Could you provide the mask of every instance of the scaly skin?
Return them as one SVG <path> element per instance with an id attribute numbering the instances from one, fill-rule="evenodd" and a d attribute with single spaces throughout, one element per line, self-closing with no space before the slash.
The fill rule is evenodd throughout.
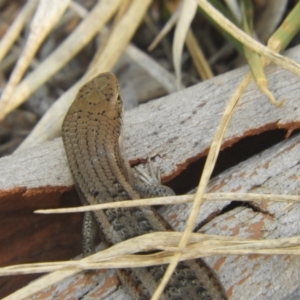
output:
<path id="1" fill-rule="evenodd" d="M 137 186 L 133 179 L 129 166 L 120 145 L 121 137 L 123 106 L 116 77 L 110 73 L 103 73 L 94 78 L 82 87 L 66 115 L 62 128 L 62 136 L 69 164 L 81 199 L 84 205 L 140 198 L 151 195 L 155 196 L 172 194 L 172 190 L 162 186 Z M 110 209 L 93 212 L 104 239 L 110 245 L 150 232 L 172 230 L 169 224 L 151 207 L 137 207 L 133 208 L 126 208 Z M 213 271 L 200 259 L 190 261 L 180 262 L 170 280 L 161 299 L 214 299 L 227 299 L 225 291 Z M 166 266 L 155 266 L 145 268 L 123 269 L 118 271 L 120 280 L 134 299 L 150 299 L 164 273 Z M 90 253 L 92 246 L 92 237 L 94 230 L 92 224 L 93 216 L 89 213 L 85 219 L 84 244 L 84 253 Z"/>

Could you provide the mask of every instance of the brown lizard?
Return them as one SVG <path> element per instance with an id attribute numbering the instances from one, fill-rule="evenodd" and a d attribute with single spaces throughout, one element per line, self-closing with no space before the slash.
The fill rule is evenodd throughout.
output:
<path id="1" fill-rule="evenodd" d="M 157 196 L 172 195 L 173 191 L 167 187 L 161 185 L 141 184 L 135 180 L 123 152 L 121 138 L 123 106 L 116 77 L 110 73 L 103 73 L 94 78 L 83 86 L 79 91 L 64 120 L 62 128 L 62 136 L 70 168 L 75 181 L 77 190 L 84 205 Z M 109 209 L 86 214 L 84 219 L 83 234 L 83 250 L 85 254 L 91 253 L 93 248 L 94 228 L 93 223 L 95 219 L 100 229 L 102 238 L 110 245 L 150 232 L 172 230 L 169 224 L 151 207 L 137 207 L 133 208 L 125 208 Z M 179 263 L 167 286 L 161 299 L 227 299 L 226 293 L 213 271 L 200 259 Z M 118 275 L 122 283 L 134 299 L 150 299 L 165 271 L 166 265 L 118 270 Z"/>

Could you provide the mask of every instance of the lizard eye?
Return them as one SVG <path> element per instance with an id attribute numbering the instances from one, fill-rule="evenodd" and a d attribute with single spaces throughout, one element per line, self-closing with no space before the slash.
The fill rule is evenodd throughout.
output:
<path id="1" fill-rule="evenodd" d="M 118 102 L 121 102 L 121 96 L 119 92 L 117 98 Z"/>

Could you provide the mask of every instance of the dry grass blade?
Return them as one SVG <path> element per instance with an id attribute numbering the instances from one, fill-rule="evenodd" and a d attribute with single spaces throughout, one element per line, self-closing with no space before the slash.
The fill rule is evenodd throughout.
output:
<path id="1" fill-rule="evenodd" d="M 178 89 L 180 89 L 181 83 L 181 59 L 183 47 L 186 39 L 186 35 L 197 9 L 197 3 L 193 0 L 185 0 L 183 4 L 182 10 L 175 30 L 173 45 L 173 62 L 176 76 Z"/>
<path id="2" fill-rule="evenodd" d="M 182 8 L 182 4 L 180 4 L 178 8 L 172 14 L 170 18 L 164 26 L 163 28 L 153 41 L 148 48 L 149 51 L 152 51 L 158 44 L 163 38 L 175 25 L 181 13 Z"/>
<path id="3" fill-rule="evenodd" d="M 28 1 L 20 12 L 18 16 L 10 27 L 9 29 L 1 40 L 0 45 L 0 61 L 3 61 L 2 60 L 9 50 L 20 34 L 24 25 L 29 18 L 30 18 L 34 11 L 38 3 L 38 0 L 30 0 L 32 1 Z"/>
<path id="4" fill-rule="evenodd" d="M 193 60 L 194 65 L 197 69 L 199 75 L 202 80 L 206 80 L 211 78 L 213 77 L 213 73 L 205 57 L 203 52 L 194 35 L 191 29 L 189 29 L 187 33 L 186 42 L 189 51 Z"/>
<path id="5" fill-rule="evenodd" d="M 209 65 L 206 60 L 201 48 L 198 43 L 195 37 L 191 28 L 189 28 L 186 34 L 186 40 L 185 38 L 186 45 L 191 56 L 194 64 L 198 72 L 199 76 L 202 80 L 205 80 L 213 77 L 213 73 Z M 173 13 L 169 21 L 159 35 L 151 45 L 148 49 L 153 49 L 160 39 L 171 29 L 173 24 L 179 17 L 182 12 L 182 2 L 174 12 L 174 6 L 167 3 L 167 8 Z M 174 48 L 174 43 L 173 46 Z"/>
<path id="6" fill-rule="evenodd" d="M 17 87 L 12 96 L 14 100 L 13 106 L 9 108 L 12 110 L 22 103 L 38 88 L 48 80 L 68 62 L 73 57 L 100 31 L 109 19 L 110 19 L 117 9 L 120 2 L 120 0 L 108 1 L 110 0 L 105 0 L 98 3 L 89 14 L 66 39 L 56 50 L 21 82 Z"/>
<path id="7" fill-rule="evenodd" d="M 100 258 L 95 256 L 95 262 L 88 259 L 77 262 L 39 264 L 39 269 L 33 269 L 38 265 L 28 265 L 19 269 L 11 266 L 3 271 L 7 272 L 38 272 L 60 270 L 57 272 L 49 275 L 14 294 L 11 299 L 19 299 L 25 296 L 30 297 L 32 293 L 71 275 L 83 269 L 137 267 L 167 263 L 171 263 L 163 280 L 164 285 L 179 261 L 185 259 L 192 259 L 198 257 L 220 254 L 234 255 L 239 254 L 294 254 L 299 255 L 299 238 L 261 241 L 247 240 L 239 240 L 235 238 L 195 235 L 191 232 L 202 201 L 210 197 L 211 199 L 218 198 L 218 195 L 204 195 L 207 183 L 210 178 L 220 147 L 223 136 L 240 96 L 251 80 L 251 75 L 248 74 L 234 96 L 230 101 L 215 135 L 208 157 L 196 196 L 196 200 L 193 205 L 192 212 L 188 221 L 186 231 L 182 233 L 154 233 L 121 243 L 100 253 Z M 96 55 L 90 68 L 86 75 L 61 98 L 62 102 L 57 106 L 59 114 L 48 115 L 48 119 L 43 119 L 45 127 L 41 130 L 44 134 L 47 130 L 50 134 L 40 137 L 45 140 L 56 134 L 52 129 L 60 129 L 61 120 L 64 114 L 64 110 L 69 105 L 78 89 L 86 80 L 100 72 L 104 71 L 106 67 L 113 65 L 126 46 L 135 26 L 128 28 L 127 17 L 131 22 L 134 17 L 134 25 L 143 15 L 140 4 L 146 9 L 149 2 L 137 1 L 132 4 L 115 18 L 115 23 L 105 45 L 101 50 L 99 57 Z M 239 201 L 272 200 L 277 198 L 281 201 L 300 201 L 298 196 L 293 197 L 276 195 L 265 195 L 235 194 Z M 115 207 L 126 207 L 143 205 L 166 204 L 160 199 L 142 200 L 101 205 L 101 209 Z M 175 202 L 168 198 L 169 203 L 191 202 L 193 196 L 188 195 L 183 197 L 175 197 Z M 138 251 L 150 251 L 155 249 L 165 251 L 151 255 L 131 255 Z M 30 146 L 40 141 L 39 132 L 26 143 Z M 155 294 L 154 299 L 158 298 L 164 287 L 162 284 Z M 221 199 L 232 200 L 229 194 L 225 195 L 219 195 Z M 121 28 L 127 32 L 120 35 Z M 131 52 L 133 56 L 137 53 L 133 51 Z M 60 268 L 68 268 L 63 270 Z"/>
<path id="8" fill-rule="evenodd" d="M 143 1 L 133 0 L 130 5 L 126 12 L 114 27 L 110 35 L 104 48 L 100 52 L 99 57 L 96 53 L 89 70 L 85 77 L 86 81 L 100 73 L 111 69 L 117 61 L 129 43 L 132 37 L 139 25 L 148 8 L 152 1 L 148 0 Z"/>
<path id="9" fill-rule="evenodd" d="M 84 18 L 88 15 L 88 11 L 82 6 L 78 3 L 73 1 L 71 1 L 70 5 L 70 9 L 72 9 L 75 13 L 76 11 L 76 14 L 82 18 Z"/>
<path id="10" fill-rule="evenodd" d="M 188 194 L 190 195 L 175 196 L 152 198 L 147 199 L 131 200 L 116 202 L 106 203 L 95 205 L 83 206 L 71 208 L 50 209 L 46 209 L 36 210 L 35 213 L 49 214 L 56 213 L 74 213 L 90 211 L 107 209 L 111 208 L 130 207 L 146 206 L 161 205 L 171 205 L 185 203 L 189 203 L 193 202 L 195 194 Z M 286 195 L 266 194 L 244 193 L 210 193 L 208 194 L 204 194 L 203 199 L 205 201 L 263 201 L 286 202 L 300 202 L 300 196 Z"/>
<path id="11" fill-rule="evenodd" d="M 165 237 L 165 233 L 152 233 L 138 237 L 113 246 L 108 249 L 104 250 L 86 258 L 80 261 L 93 261 L 98 259 L 99 257 L 105 260 L 110 257 L 115 257 L 120 255 L 129 254 L 133 249 L 132 253 L 141 251 L 149 249 L 149 245 L 157 243 L 163 246 L 167 241 L 169 246 L 178 244 L 178 238 L 175 237 L 181 234 L 174 232 L 169 232 L 167 240 Z M 4 299 L 8 300 L 17 299 L 19 300 L 28 297 L 37 292 L 54 284 L 79 272 L 81 269 L 76 269 L 67 269 L 55 272 L 41 278 L 35 281 L 23 288 L 17 291 Z M 198 241 L 202 239 L 202 240 L 207 238 L 207 235 L 197 234 Z M 190 241 L 193 242 L 197 242 L 197 241 L 192 234 Z M 218 239 L 223 239 L 223 237 L 219 237 Z"/>
<path id="12" fill-rule="evenodd" d="M 115 26 L 108 39 L 104 49 L 101 51 L 101 55 L 97 60 L 93 60 L 93 63 L 85 76 L 74 85 L 65 93 L 61 96 L 51 108 L 44 116 L 32 132 L 19 148 L 18 151 L 45 141 L 57 136 L 60 132 L 63 118 L 67 110 L 74 98 L 79 88 L 92 77 L 102 72 L 110 70 L 114 65 L 130 41 L 134 33 L 141 21 L 147 9 L 151 2 L 150 0 L 144 1 L 135 0 L 131 4 L 126 13 Z M 121 2 L 119 0 L 115 2 Z M 104 1 L 99 2 L 103 3 Z"/>
<path id="13" fill-rule="evenodd" d="M 144 69 L 163 86 L 168 93 L 172 93 L 178 90 L 177 89 L 176 81 L 175 77 L 162 66 L 149 56 L 137 48 L 132 45 L 128 45 L 128 46 L 125 51 L 132 61 L 135 61 L 140 66 Z"/>
<path id="14" fill-rule="evenodd" d="M 187 221 L 185 229 L 179 244 L 179 248 L 184 248 L 193 229 L 195 222 L 197 216 L 200 208 L 203 202 L 203 196 L 214 167 L 217 159 L 221 144 L 223 138 L 226 130 L 235 108 L 241 96 L 250 82 L 252 78 L 250 73 L 245 76 L 242 82 L 239 86 L 230 100 L 226 107 L 219 125 L 218 126 L 209 151 L 205 164 L 204 168 L 197 191 L 195 195 L 193 203 L 190 214 Z M 180 259 L 182 253 L 176 253 L 173 258 L 164 275 L 155 293 L 152 298 L 152 300 L 158 300 L 168 282 Z"/>
<path id="15" fill-rule="evenodd" d="M 205 0 L 197 0 L 200 7 L 217 23 L 226 31 L 229 33 L 239 41 L 251 49 L 259 54 L 268 58 L 273 62 L 282 67 L 299 76 L 300 76 L 300 65 L 294 61 L 287 58 L 275 52 L 269 48 L 264 46 L 252 38 L 244 32 L 238 28 L 221 14 L 221 13 Z"/>
<path id="16" fill-rule="evenodd" d="M 186 228 L 179 244 L 179 248 L 185 247 L 188 239 L 194 226 L 196 218 L 203 200 L 203 196 L 217 159 L 220 148 L 221 142 L 224 136 L 227 127 L 240 97 L 243 93 L 253 77 L 248 73 L 245 77 L 226 107 L 219 125 L 211 145 L 200 181 L 191 210 L 191 212 L 188 218 Z M 250 41 L 251 38 L 238 29 L 205 1 L 198 0 L 199 5 L 217 22 L 223 22 L 226 23 L 226 30 L 239 40 L 244 43 L 244 37 Z M 157 300 L 162 293 L 178 263 L 182 255 L 181 253 L 175 253 L 173 259 L 167 269 L 161 282 L 152 298 L 153 300 Z M 270 52 L 272 55 L 274 61 L 275 61 L 274 57 L 279 58 L 279 56 L 274 52 L 267 48 L 268 49 L 264 53 Z M 299 69 L 296 63 L 292 61 L 291 65 L 297 66 L 294 70 L 296 74 L 300 74 L 296 69 Z M 240 31 L 243 38 L 239 39 L 237 32 Z M 283 61 L 287 59 L 282 58 L 280 63 L 275 62 L 283 66 Z M 259 52 L 258 49 L 249 48 Z M 217 15 L 220 19 L 217 21 Z M 291 70 L 291 67 L 286 69 Z M 259 43 L 257 43 L 260 47 Z"/>
<path id="17" fill-rule="evenodd" d="M 14 89 L 19 82 L 21 78 L 30 64 L 31 61 L 34 56 L 39 48 L 39 47 L 50 31 L 61 17 L 64 12 L 68 6 L 71 0 L 57 0 L 49 2 L 45 0 L 41 0 L 38 7 L 35 15 L 32 21 L 30 28 L 30 33 L 28 38 L 24 49 L 18 61 L 4 90 L 0 100 L 0 119 L 2 119 L 11 111 L 15 108 L 14 102 L 14 98 L 10 98 Z"/>
<path id="18" fill-rule="evenodd" d="M 0 268 L 0 275 L 27 274 L 58 271 L 41 278 L 15 293 L 24 292 L 29 288 L 31 294 L 49 286 L 47 283 L 53 284 L 82 270 L 89 269 L 119 268 L 138 267 L 165 264 L 171 261 L 173 251 L 180 251 L 182 255 L 181 260 L 195 259 L 200 257 L 223 254 L 229 255 L 270 254 L 284 255 L 283 254 L 300 255 L 300 237 L 294 237 L 264 240 L 239 239 L 235 237 L 225 237 L 196 233 L 192 233 L 189 239 L 187 247 L 183 249 L 177 248 L 176 246 L 180 240 L 182 233 L 176 232 L 156 232 L 143 235 L 123 242 L 85 258 L 77 261 L 51 262 L 28 264 L 17 265 Z M 158 253 L 143 255 L 133 254 L 145 251 L 162 250 L 164 250 Z M 49 280 L 55 275 L 57 280 Z"/>
<path id="19" fill-rule="evenodd" d="M 255 52 L 247 47 L 243 45 L 243 49 L 245 57 L 251 70 L 253 77 L 259 90 L 267 96 L 269 100 L 274 106 L 279 107 L 283 105 L 284 101 L 276 101 L 273 95 L 268 88 L 268 80 L 265 74 L 262 61 L 260 55 Z M 242 26 L 245 32 L 249 34 L 250 36 L 254 36 L 253 25 L 253 9 L 252 5 L 247 5 L 242 1 L 241 6 L 243 14 Z"/>
<path id="20" fill-rule="evenodd" d="M 300 2 L 298 2 L 298 3 L 288 15 L 285 19 L 281 25 L 276 31 L 270 38 L 267 43 L 268 47 L 274 50 L 275 51 L 281 51 L 281 49 L 285 49 L 288 44 L 289 44 L 291 40 L 296 34 L 299 30 L 300 26 L 299 11 L 300 13 Z M 266 58 L 265 61 L 269 61 Z"/>

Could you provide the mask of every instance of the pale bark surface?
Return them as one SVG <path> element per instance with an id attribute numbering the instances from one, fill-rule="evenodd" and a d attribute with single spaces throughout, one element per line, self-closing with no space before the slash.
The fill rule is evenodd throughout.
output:
<path id="1" fill-rule="evenodd" d="M 231 299 L 253 299 L 283 299 L 299 288 L 300 268 L 300 262 L 299 257 L 286 255 L 252 255 L 244 256 L 213 257 L 208 259 L 211 265 L 218 270 L 219 275 Z M 250 192 L 254 193 L 299 195 L 300 185 L 299 177 L 300 169 L 300 134 L 294 138 L 283 142 L 225 172 L 211 181 L 209 185 L 209 191 L 228 192 Z M 300 236 L 300 203 L 288 205 L 290 203 L 267 202 L 254 203 L 249 207 L 243 205 L 218 216 L 201 228 L 201 232 L 214 234 L 238 236 L 243 238 L 260 239 L 272 239 L 283 237 Z M 209 203 L 205 203 L 202 207 L 198 223 L 210 212 Z"/>
<path id="2" fill-rule="evenodd" d="M 125 131 L 125 147 L 131 162 L 135 163 L 150 157 L 155 157 L 166 179 L 175 177 L 191 162 L 206 154 L 226 103 L 240 80 L 246 69 L 242 68 L 145 105 L 126 113 L 124 121 Z M 59 194 L 72 188 L 73 183 L 68 167 L 61 140 L 57 139 L 0 160 L 0 204 L 3 212 L 7 212 L 2 219 L 1 239 L 0 244 L 10 242 L 14 245 L 28 243 L 29 253 L 32 261 L 41 259 L 40 251 L 47 240 L 49 254 L 57 252 L 57 244 L 66 239 L 64 235 L 67 231 L 71 234 L 72 227 L 80 232 L 80 219 L 66 215 L 60 219 L 52 216 L 43 230 L 42 238 L 28 240 L 34 235 L 39 236 L 41 229 L 40 225 L 42 221 L 35 216 L 30 223 L 17 221 L 22 215 L 13 215 L 19 206 L 29 203 L 32 210 L 47 206 L 60 206 Z M 300 268 L 300 258 L 289 256 L 256 256 L 216 257 L 207 259 L 211 266 L 216 270 L 231 299 L 287 299 L 299 288 Z M 225 172 L 210 182 L 209 191 L 218 192 L 222 191 L 291 194 L 299 194 L 299 184 L 300 138 L 296 137 L 281 143 Z M 270 129 L 279 128 L 294 129 L 300 127 L 299 100 L 300 85 L 298 77 L 274 66 L 270 66 L 267 70 L 270 88 L 278 100 L 286 99 L 286 105 L 278 109 L 270 105 L 265 97 L 258 92 L 254 85 L 250 86 L 240 102 L 227 132 L 223 147 L 228 146 L 247 136 L 260 133 Z M 204 203 L 197 221 L 196 228 L 203 224 L 201 230 L 209 233 L 262 239 L 299 235 L 300 209 L 299 203 L 285 208 L 288 203 L 260 203 L 255 210 L 252 206 L 241 206 L 220 215 L 220 211 L 230 202 Z M 110 296 L 117 300 L 116 290 L 121 300 L 123 293 L 115 287 L 118 281 L 113 271 L 101 271 L 90 274 L 81 273 L 53 288 L 44 295 L 42 299 L 49 299 L 60 290 L 62 300 L 64 293 L 72 292 L 77 298 L 88 294 L 90 299 Z M 161 212 L 172 224 L 176 230 L 182 230 L 189 212 L 189 205 L 177 205 L 162 208 Z M 24 262 L 19 255 L 13 256 L 14 247 L 1 249 L 2 265 Z M 290 51 L 288 56 L 300 62 L 300 46 Z M 55 227 L 57 233 L 47 235 L 51 227 Z"/>
<path id="3" fill-rule="evenodd" d="M 126 113 L 124 119 L 124 139 L 125 149 L 129 160 L 133 163 L 155 156 L 165 179 L 171 179 L 177 175 L 193 161 L 206 154 L 226 104 L 226 103 L 248 68 L 244 67 L 217 77 L 184 90 L 141 106 Z M 286 104 L 280 108 L 276 108 L 269 103 L 264 95 L 259 92 L 253 83 L 247 89 L 240 102 L 231 121 L 222 148 L 228 147 L 246 136 L 255 135 L 272 129 L 283 128 L 290 130 L 300 128 L 300 92 L 299 78 L 293 74 L 274 65 L 267 67 L 269 86 L 277 100 L 286 99 Z M 0 193 L 15 187 L 36 188 L 48 186 L 63 186 L 70 185 L 72 180 L 67 169 L 67 163 L 60 139 L 53 142 L 43 144 L 0 160 Z M 287 52 L 287 56 L 300 63 L 300 47 L 298 46 Z"/>

